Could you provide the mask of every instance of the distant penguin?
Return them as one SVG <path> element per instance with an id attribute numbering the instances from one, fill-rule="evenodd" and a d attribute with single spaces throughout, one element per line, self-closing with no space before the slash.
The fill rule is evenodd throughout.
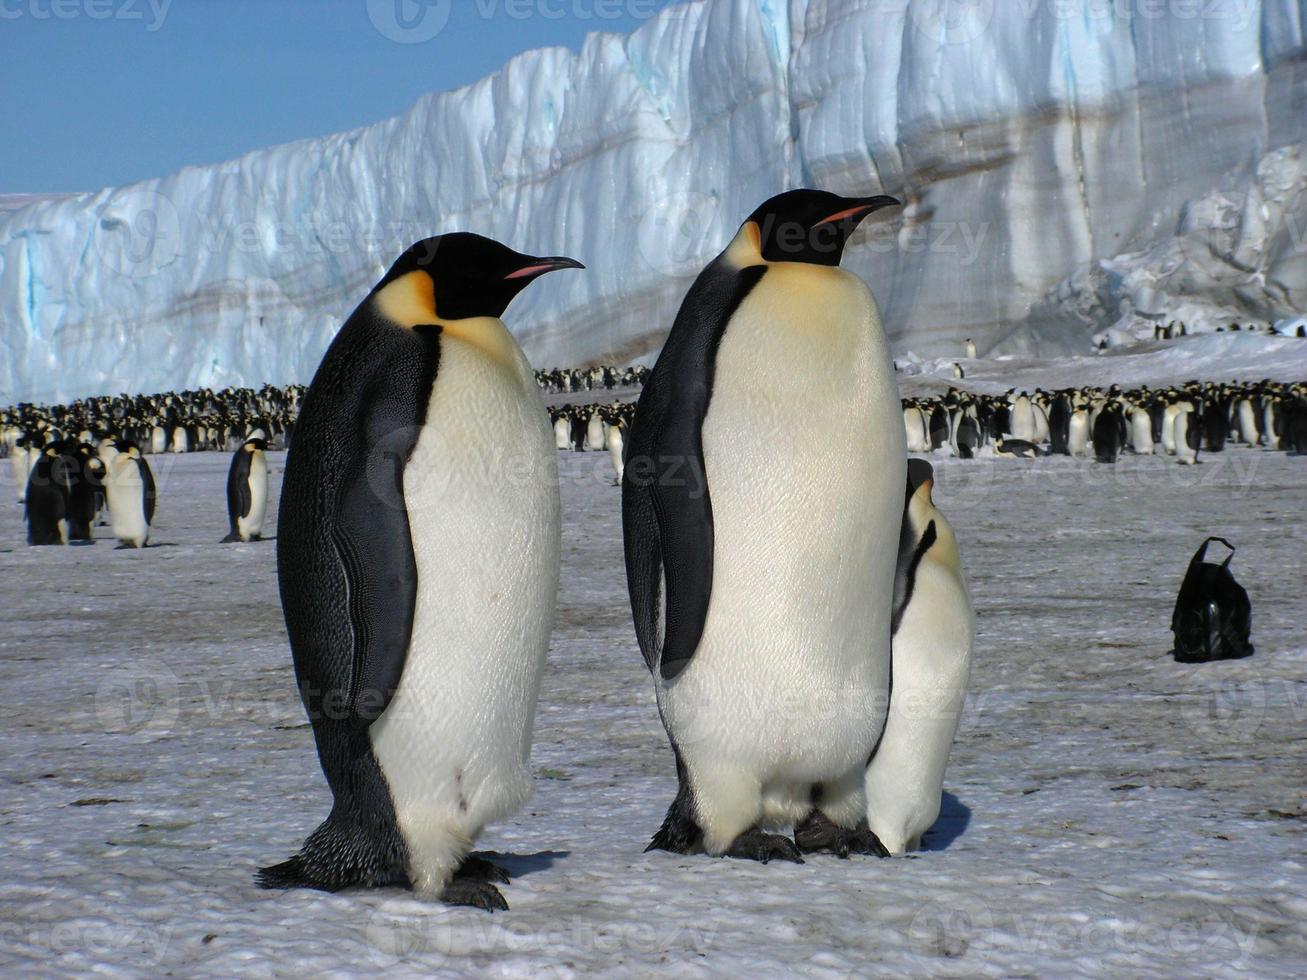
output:
<path id="1" fill-rule="evenodd" d="M 1029 397 L 1023 393 L 1014 399 L 1011 409 L 1011 435 L 1020 441 L 1033 442 L 1035 438 L 1035 421 L 1031 402 Z"/>
<path id="2" fill-rule="evenodd" d="M 605 449 L 605 431 L 603 417 L 599 411 L 594 411 L 590 416 L 586 428 L 586 451 L 600 452 Z"/>
<path id="3" fill-rule="evenodd" d="M 1029 441 L 1012 438 L 1004 439 L 995 439 L 995 455 L 1004 458 L 1037 458 L 1039 448 Z"/>
<path id="4" fill-rule="evenodd" d="M 607 435 L 607 448 L 615 473 L 614 485 L 620 486 L 622 480 L 624 468 L 624 428 L 621 421 L 617 420 L 609 427 Z"/>
<path id="5" fill-rule="evenodd" d="M 69 542 L 69 507 L 75 463 L 70 451 L 61 443 L 52 443 L 41 450 L 30 472 L 25 499 L 25 516 L 27 524 L 27 543 L 32 546 L 63 545 Z"/>
<path id="6" fill-rule="evenodd" d="M 971 459 L 975 457 L 981 446 L 983 441 L 979 425 L 976 419 L 964 414 L 958 424 L 956 439 L 958 456 L 963 459 Z"/>
<path id="7" fill-rule="evenodd" d="M 1228 412 L 1225 405 L 1221 401 L 1217 400 L 1209 404 L 1203 414 L 1203 425 L 1204 447 L 1209 453 L 1223 452 L 1228 433 Z"/>
<path id="8" fill-rule="evenodd" d="M 845 198 L 821 191 L 794 190 L 763 203 L 691 285 L 637 405 L 623 483 L 623 522 L 628 585 L 636 631 L 677 763 L 679 790 L 650 848 L 766 861 L 802 859 L 794 840 L 773 832 L 802 819 L 814 806 L 837 827 L 832 849 L 876 853 L 875 841 L 864 829 L 863 770 L 885 718 L 890 652 L 890 605 L 906 475 L 904 428 L 887 341 L 872 295 L 860 279 L 838 267 L 845 242 L 863 217 L 896 201 L 889 197 Z"/>
<path id="9" fill-rule="evenodd" d="M 1067 438 L 1067 451 L 1070 456 L 1077 457 L 1088 455 L 1091 434 L 1089 420 L 1089 414 L 1084 408 L 1077 408 L 1072 412 L 1068 423 Z"/>
<path id="10" fill-rule="evenodd" d="M 1161 432 L 1161 440 L 1165 452 L 1169 455 L 1174 455 L 1176 451 L 1175 428 L 1175 421 L 1178 415 L 1189 407 L 1186 403 L 1173 402 L 1166 405 L 1164 411 Z"/>
<path id="11" fill-rule="evenodd" d="M 1130 425 L 1131 447 L 1134 453 L 1141 455 L 1150 455 L 1154 453 L 1154 443 L 1152 437 L 1151 420 L 1147 411 L 1143 407 L 1135 406 L 1130 411 Z"/>
<path id="12" fill-rule="evenodd" d="M 969 359 L 975 359 L 977 356 L 977 346 L 971 338 L 966 338 L 964 345 L 964 356 Z"/>
<path id="13" fill-rule="evenodd" d="M 1258 445 L 1259 435 L 1255 408 L 1250 398 L 1241 398 L 1237 403 L 1236 408 L 1240 441 L 1250 446 Z"/>
<path id="14" fill-rule="evenodd" d="M 555 449 L 560 450 L 569 450 L 571 446 L 571 419 L 566 413 L 560 413 L 554 420 L 552 424 L 555 442 Z"/>
<path id="15" fill-rule="evenodd" d="M 177 425 L 173 428 L 170 442 L 169 451 L 173 453 L 184 453 L 192 451 L 192 439 L 191 434 L 187 427 L 183 425 Z"/>
<path id="16" fill-rule="evenodd" d="M 892 620 L 892 681 L 888 719 L 864 775 L 868 826 L 891 855 L 918 849 L 923 835 L 939 817 L 945 769 L 968 689 L 974 630 L 974 616 L 953 531 L 932 500 L 932 471 L 923 460 L 909 460 L 908 495 L 898 553 Z"/>
<path id="17" fill-rule="evenodd" d="M 906 439 L 907 452 L 924 453 L 932 451 L 927 418 L 922 409 L 913 405 L 903 409 L 903 415 Z"/>
<path id="18" fill-rule="evenodd" d="M 965 371 L 960 363 L 955 362 L 952 367 L 952 375 L 954 379 L 965 379 Z"/>
<path id="19" fill-rule="evenodd" d="M 1173 422 L 1173 436 L 1177 461 L 1183 465 L 1191 465 L 1197 462 L 1201 433 L 1201 425 L 1197 415 L 1189 406 L 1177 413 Z"/>
<path id="20" fill-rule="evenodd" d="M 12 477 L 15 485 L 17 501 L 24 504 L 31 470 L 41 455 L 39 441 L 29 436 L 20 436 L 16 441 L 9 459 Z"/>
<path id="21" fill-rule="evenodd" d="M 1054 399 L 1049 414 L 1049 433 L 1050 453 L 1057 455 L 1069 455 L 1069 430 L 1072 413 L 1072 406 L 1069 397 L 1064 393 L 1058 393 Z"/>
<path id="22" fill-rule="evenodd" d="M 107 470 L 102 460 L 94 453 L 89 445 L 81 444 L 76 447 L 73 458 L 72 477 L 68 507 L 68 541 L 92 541 L 94 526 L 101 500 Z"/>
<path id="23" fill-rule="evenodd" d="M 335 805 L 294 858 L 261 871 L 257 881 L 267 888 L 309 887 L 332 891 L 352 886 L 408 886 L 449 903 L 490 910 L 508 908 L 493 881 L 507 879 L 501 869 L 469 853 L 485 825 L 520 808 L 532 791 L 529 757 L 536 701 L 556 603 L 561 543 L 557 452 L 535 375 L 500 317 L 517 294 L 545 272 L 582 266 L 572 258 L 527 256 L 478 234 L 454 233 L 418 242 L 400 256 L 336 334 L 308 388 L 285 466 L 277 535 L 278 578 L 296 674 Z"/>
<path id="24" fill-rule="evenodd" d="M 155 484 L 151 469 L 137 446 L 129 443 L 115 456 L 105 480 L 106 501 L 114 536 L 123 548 L 144 548 L 147 544 L 155 509 Z"/>
<path id="25" fill-rule="evenodd" d="M 264 439 L 254 438 L 246 441 L 233 455 L 229 469 L 227 485 L 227 509 L 229 520 L 229 533 L 223 543 L 259 541 L 261 535 L 267 507 L 268 471 L 266 457 L 267 443 Z"/>
<path id="26" fill-rule="evenodd" d="M 156 455 L 164 453 L 168 447 L 168 436 L 167 432 L 162 425 L 157 423 L 151 427 L 150 436 L 150 453 Z"/>
<path id="27" fill-rule="evenodd" d="M 1093 431 L 1093 442 L 1095 458 L 1098 462 L 1111 464 L 1116 462 L 1122 448 L 1122 430 L 1120 409 L 1114 404 L 1110 404 L 1099 413 L 1095 421 Z"/>

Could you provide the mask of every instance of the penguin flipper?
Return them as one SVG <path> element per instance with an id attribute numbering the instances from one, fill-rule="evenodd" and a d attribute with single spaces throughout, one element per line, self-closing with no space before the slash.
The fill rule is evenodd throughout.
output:
<path id="1" fill-rule="evenodd" d="M 712 510 L 702 446 L 702 428 L 711 397 L 717 349 L 729 319 L 767 270 L 763 265 L 736 270 L 719 258 L 702 272 L 677 315 L 660 358 L 639 399 L 623 477 L 623 525 L 629 590 L 639 644 L 650 671 L 657 666 L 664 680 L 674 679 L 689 664 L 702 637 L 712 586 L 714 536 Z"/>
<path id="2" fill-rule="evenodd" d="M 403 493 L 403 460 L 407 454 L 373 452 L 359 465 L 341 488 L 332 540 L 347 584 L 348 615 L 353 637 L 348 706 L 349 716 L 357 723 L 371 725 L 387 708 L 402 676 L 416 607 L 417 569 Z"/>
<path id="3" fill-rule="evenodd" d="M 143 499 L 145 515 L 147 525 L 152 525 L 156 502 L 156 486 L 152 471 L 147 461 L 142 457 L 136 459 L 143 484 Z"/>

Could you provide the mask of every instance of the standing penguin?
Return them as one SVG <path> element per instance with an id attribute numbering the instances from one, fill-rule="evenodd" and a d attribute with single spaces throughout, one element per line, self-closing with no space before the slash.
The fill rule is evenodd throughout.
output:
<path id="1" fill-rule="evenodd" d="M 137 446 L 131 443 L 120 443 L 118 453 L 113 458 L 104 482 L 104 486 L 113 534 L 120 543 L 119 548 L 145 548 L 155 510 L 156 489 L 151 469 Z"/>
<path id="2" fill-rule="evenodd" d="M 1177 461 L 1182 465 L 1192 465 L 1197 463 L 1201 437 L 1201 420 L 1190 404 L 1186 404 L 1175 416 L 1173 422 L 1173 437 Z"/>
<path id="3" fill-rule="evenodd" d="M 444 901 L 491 910 L 508 907 L 491 880 L 506 881 L 502 870 L 468 853 L 486 824 L 519 808 L 532 790 L 528 762 L 536 699 L 553 617 L 561 550 L 557 458 L 545 408 L 531 369 L 500 317 L 517 293 L 547 271 L 582 266 L 570 258 L 532 258 L 476 234 L 456 233 L 420 241 L 402 254 L 346 322 L 324 356 L 304 400 L 284 474 L 277 543 L 280 590 L 298 681 L 335 805 L 293 858 L 260 872 L 259 883 L 268 888 L 406 885 Z"/>
<path id="4" fill-rule="evenodd" d="M 863 818 L 862 771 L 885 716 L 891 598 L 906 462 L 904 427 L 887 343 L 875 302 L 861 279 L 838 268 L 845 242 L 863 217 L 898 201 L 888 197 L 847 198 L 815 190 L 794 190 L 765 201 L 691 286 L 640 397 L 630 436 L 623 485 L 623 522 L 628 585 L 639 645 L 654 679 L 659 709 L 677 760 L 679 791 L 649 848 L 746 858 L 802 860 L 793 839 L 765 832 L 797 821 L 811 810 L 814 796 L 824 817 L 851 834 Z M 864 838 L 846 846 L 871 853 L 873 844 Z"/>
<path id="5" fill-rule="evenodd" d="M 1116 462 L 1124 443 L 1123 435 L 1124 423 L 1120 408 L 1116 403 L 1109 403 L 1098 415 L 1094 422 L 1092 436 L 1095 457 L 1098 462 L 1111 464 Z"/>
<path id="6" fill-rule="evenodd" d="M 261 438 L 253 438 L 246 441 L 233 455 L 227 482 L 227 506 L 230 532 L 223 542 L 252 542 L 260 539 L 266 511 L 267 500 L 268 470 L 266 458 L 267 442 Z"/>
<path id="7" fill-rule="evenodd" d="M 25 494 L 25 516 L 28 528 L 27 540 L 30 546 L 39 546 L 67 544 L 70 539 L 70 503 L 74 476 L 75 460 L 71 447 L 61 442 L 53 442 L 41 449 L 32 466 Z"/>
<path id="8" fill-rule="evenodd" d="M 900 541 L 894 591 L 891 694 L 889 712 L 883 733 L 865 772 L 868 827 L 891 855 L 919 848 L 922 834 L 932 826 L 939 815 L 945 767 L 960 717 L 968 685 L 974 635 L 974 615 L 952 529 L 932 500 L 933 473 L 929 464 L 916 458 L 908 462 L 907 498 Z"/>
<path id="9" fill-rule="evenodd" d="M 610 456 L 610 460 L 615 470 L 615 485 L 620 486 L 622 480 L 624 464 L 624 427 L 621 419 L 615 419 L 607 433 L 607 448 Z"/>

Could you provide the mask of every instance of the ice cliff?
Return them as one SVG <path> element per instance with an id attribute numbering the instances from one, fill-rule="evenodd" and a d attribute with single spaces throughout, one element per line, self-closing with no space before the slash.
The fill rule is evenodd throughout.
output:
<path id="1" fill-rule="evenodd" d="M 338 324 L 404 244 L 441 230 L 474 229 L 526 250 L 575 255 L 591 268 L 584 274 L 549 277 L 510 308 L 509 322 L 537 366 L 630 361 L 655 355 L 689 279 L 761 199 L 792 184 L 899 195 L 907 206 L 859 233 L 844 262 L 873 286 L 898 349 L 955 357 L 967 335 L 987 351 L 1085 350 L 1093 333 L 1170 303 L 1202 315 L 1279 319 L 1302 311 L 1307 283 L 1307 173 L 1298 144 L 1307 139 L 1307 1 L 1283 0 L 704 0 L 667 8 L 630 36 L 591 34 L 580 51 L 531 50 L 472 87 L 424 96 L 405 115 L 354 131 L 280 146 L 123 188 L 11 203 L 0 209 L 0 400 L 308 379 Z"/>

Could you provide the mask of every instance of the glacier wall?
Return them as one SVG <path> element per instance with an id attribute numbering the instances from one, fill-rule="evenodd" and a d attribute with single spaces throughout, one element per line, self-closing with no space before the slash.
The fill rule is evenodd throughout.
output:
<path id="1" fill-rule="evenodd" d="M 33 201 L 0 210 L 0 402 L 308 379 L 337 326 L 399 250 L 417 238 L 461 227 L 497 237 L 520 249 L 574 255 L 591 269 L 544 279 L 512 306 L 506 319 L 537 366 L 630 361 L 655 355 L 690 279 L 760 199 L 793 184 L 899 195 L 907 206 L 860 231 L 845 262 L 873 286 L 897 350 L 956 357 L 961 337 L 974 336 L 982 350 L 1081 351 L 1093 330 L 1121 316 L 1093 285 L 1122 255 L 1149 254 L 1185 226 L 1189 204 L 1221 190 L 1240 207 L 1268 154 L 1307 140 L 1307 0 L 701 0 L 665 9 L 630 36 L 591 34 L 578 54 L 559 48 L 527 52 L 471 87 L 422 97 L 405 115 L 347 133 L 289 144 L 121 188 Z M 1249 297 L 1222 285 L 1212 302 L 1265 316 L 1290 315 L 1307 282 L 1297 237 L 1276 250 L 1278 271 L 1253 267 L 1249 276 L 1292 278 Z M 1201 305 L 1209 299 L 1200 270 L 1183 283 L 1184 302 Z M 1307 212 L 1289 188 L 1288 217 Z"/>

